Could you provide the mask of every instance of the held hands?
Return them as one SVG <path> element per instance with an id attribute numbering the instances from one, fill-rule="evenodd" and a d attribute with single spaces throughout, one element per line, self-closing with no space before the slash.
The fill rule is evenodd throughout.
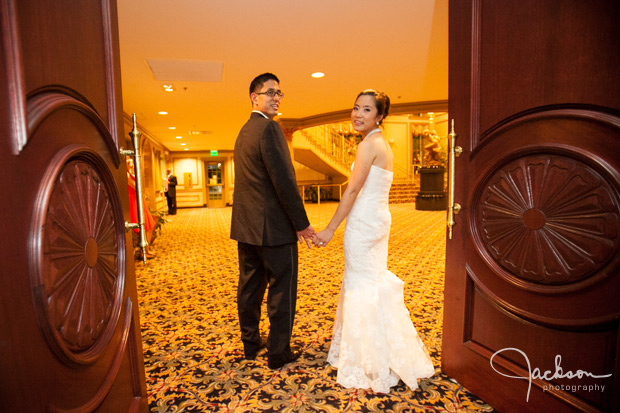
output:
<path id="1" fill-rule="evenodd" d="M 313 244 L 318 247 L 323 247 L 327 246 L 327 245 L 332 238 L 334 234 L 334 230 L 333 230 L 329 228 L 326 228 L 320 232 L 313 237 L 312 240 Z"/>
<path id="2" fill-rule="evenodd" d="M 297 232 L 297 236 L 300 244 L 305 241 L 306 245 L 311 248 L 313 244 L 318 247 L 325 247 L 330 242 L 334 235 L 335 231 L 329 228 L 326 228 L 317 234 L 311 225 L 305 229 Z"/>
<path id="3" fill-rule="evenodd" d="M 297 232 L 297 237 L 299 241 L 300 244 L 302 244 L 304 240 L 309 249 L 312 247 L 310 241 L 313 240 L 316 235 L 316 233 L 312 226 L 308 226 L 306 229 Z"/>

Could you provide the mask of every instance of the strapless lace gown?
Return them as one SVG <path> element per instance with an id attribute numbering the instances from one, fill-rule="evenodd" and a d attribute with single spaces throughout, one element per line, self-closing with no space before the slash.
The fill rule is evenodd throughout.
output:
<path id="1" fill-rule="evenodd" d="M 388 241 L 391 223 L 391 217 L 388 206 L 388 199 L 393 173 L 372 165 L 362 190 L 347 218 L 344 236 L 345 267 L 333 333 L 327 361 L 338 369 L 337 382 L 347 388 L 371 389 L 378 393 L 388 393 L 401 379 L 412 391 L 418 387 L 417 379 L 434 375 L 434 367 L 425 347 L 414 327 L 404 301 L 404 282 L 387 269 Z"/>

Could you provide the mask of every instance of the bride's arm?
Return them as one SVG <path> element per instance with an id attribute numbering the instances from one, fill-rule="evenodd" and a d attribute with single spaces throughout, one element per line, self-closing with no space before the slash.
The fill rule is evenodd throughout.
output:
<path id="1" fill-rule="evenodd" d="M 333 236 L 336 230 L 348 215 L 352 208 L 360 192 L 363 187 L 375 157 L 372 149 L 371 142 L 362 141 L 358 146 L 356 157 L 349 183 L 342 197 L 335 213 L 327 227 L 322 231 L 317 234 L 315 244 L 322 245 L 317 243 L 323 242 L 323 246 L 327 244 Z"/>

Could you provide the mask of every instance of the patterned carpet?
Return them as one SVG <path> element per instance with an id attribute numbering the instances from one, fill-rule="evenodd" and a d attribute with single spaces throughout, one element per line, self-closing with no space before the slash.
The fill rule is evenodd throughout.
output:
<path id="1" fill-rule="evenodd" d="M 292 344 L 303 349 L 302 358 L 278 371 L 269 370 L 263 354 L 254 361 L 244 360 L 236 311 L 237 258 L 236 243 L 229 239 L 231 208 L 213 209 L 181 209 L 176 216 L 169 217 L 153 247 L 157 257 L 145 263 L 136 260 L 136 269 L 150 412 L 481 412 L 490 412 L 494 410 L 440 371 L 445 233 L 445 211 L 416 211 L 413 204 L 391 204 L 392 222 L 388 268 L 405 281 L 405 298 L 414 323 L 429 351 L 437 372 L 432 378 L 421 380 L 419 389 L 412 391 L 401 383 L 388 394 L 375 394 L 370 391 L 344 389 L 336 383 L 336 371 L 326 361 L 343 269 L 342 241 L 344 224 L 337 232 L 331 244 L 323 249 L 300 248 L 300 265 L 297 313 Z M 307 204 L 308 216 L 315 229 L 322 229 L 332 216 L 337 203 Z M 267 331 L 268 321 L 265 315 L 262 330 Z"/>

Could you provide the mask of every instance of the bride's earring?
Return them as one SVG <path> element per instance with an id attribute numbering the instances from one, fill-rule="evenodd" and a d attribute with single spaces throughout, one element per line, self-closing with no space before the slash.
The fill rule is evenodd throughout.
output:
<path id="1" fill-rule="evenodd" d="M 377 127 L 379 124 L 378 120 L 376 123 Z"/>

